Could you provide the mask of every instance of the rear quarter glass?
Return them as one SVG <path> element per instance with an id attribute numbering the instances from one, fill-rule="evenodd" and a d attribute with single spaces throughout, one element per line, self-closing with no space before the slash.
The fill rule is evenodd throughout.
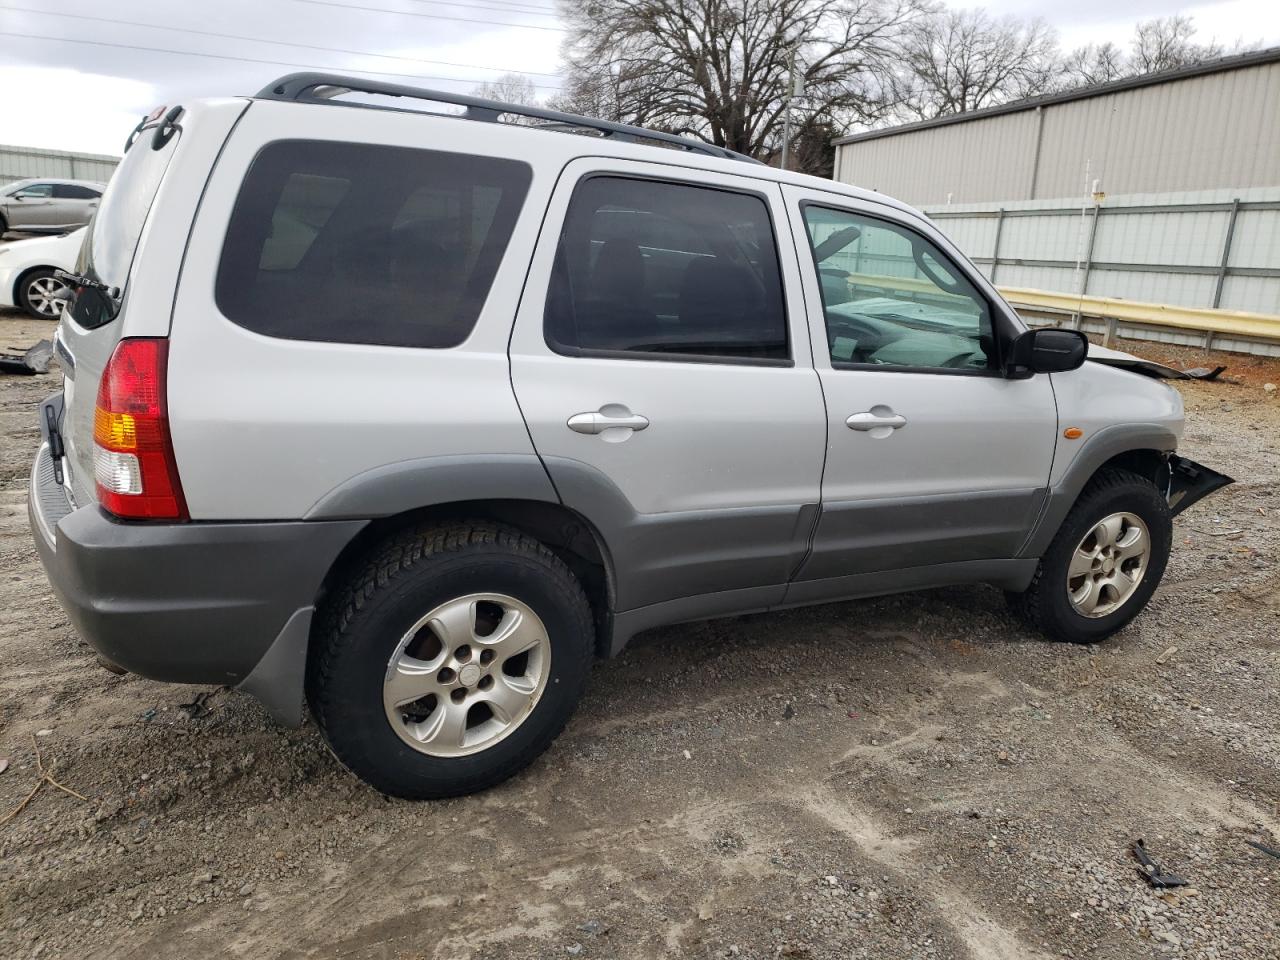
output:
<path id="1" fill-rule="evenodd" d="M 285 339 L 432 348 L 454 347 L 466 339 L 477 322 L 532 180 L 530 166 L 515 160 L 392 146 L 304 140 L 282 140 L 266 145 L 255 158 L 238 193 L 221 253 L 215 285 L 216 306 L 231 321 L 256 333 Z"/>

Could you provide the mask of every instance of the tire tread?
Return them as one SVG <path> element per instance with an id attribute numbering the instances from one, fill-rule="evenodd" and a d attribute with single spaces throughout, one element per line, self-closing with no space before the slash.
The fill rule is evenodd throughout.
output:
<path id="1" fill-rule="evenodd" d="M 329 727 L 330 718 L 341 712 L 342 686 L 335 682 L 337 662 L 350 638 L 351 623 L 378 596 L 425 563 L 457 556 L 472 551 L 493 549 L 538 563 L 550 573 L 549 584 L 560 594 L 575 618 L 578 635 L 588 641 L 573 647 L 584 660 L 590 661 L 594 647 L 594 623 L 585 594 L 567 565 L 542 542 L 513 527 L 486 520 L 462 520 L 405 527 L 389 536 L 352 566 L 343 586 L 333 593 L 321 609 L 307 670 L 307 699 L 320 732 L 339 761 L 352 768 L 340 741 Z M 539 754 L 563 730 L 564 721 L 540 735 L 538 749 L 497 766 L 481 779 L 471 778 L 454 789 L 445 786 L 425 791 L 396 791 L 397 795 L 421 799 L 441 798 L 483 790 L 511 777 Z M 567 691 L 575 703 L 585 685 L 587 669 L 571 670 L 568 675 L 581 678 L 576 689 Z"/>

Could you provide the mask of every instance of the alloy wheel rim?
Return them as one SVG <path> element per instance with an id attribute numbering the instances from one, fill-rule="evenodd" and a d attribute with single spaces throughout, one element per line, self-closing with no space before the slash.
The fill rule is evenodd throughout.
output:
<path id="1" fill-rule="evenodd" d="M 383 703 L 388 720 L 398 736 L 413 749 L 434 757 L 458 757 L 477 753 L 505 739 L 525 722 L 544 693 L 550 669 L 550 644 L 544 624 L 531 608 L 515 598 L 503 594 L 478 593 L 447 600 L 424 615 L 403 635 L 389 660 L 383 683 Z"/>
<path id="2" fill-rule="evenodd" d="M 26 294 L 28 302 L 34 310 L 42 316 L 51 317 L 57 317 L 64 298 L 60 295 L 65 289 L 65 285 L 55 277 L 43 276 L 33 280 L 28 284 Z"/>
<path id="3" fill-rule="evenodd" d="M 1073 553 L 1068 567 L 1066 588 L 1070 602 L 1077 613 L 1091 619 L 1103 617 L 1115 612 L 1130 599 L 1144 578 L 1148 565 L 1151 549 L 1149 528 L 1139 516 L 1128 512 L 1118 512 L 1105 517 L 1091 528 L 1082 539 Z"/>

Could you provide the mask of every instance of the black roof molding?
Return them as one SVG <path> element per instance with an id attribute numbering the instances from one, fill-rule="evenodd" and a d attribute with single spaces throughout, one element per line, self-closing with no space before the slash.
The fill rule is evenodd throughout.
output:
<path id="1" fill-rule="evenodd" d="M 832 143 L 836 146 L 875 139 L 1045 107 L 1215 73 L 1280 62 L 1280 46 L 1219 58 L 1195 64 L 1079 88 L 1055 94 L 1015 101 L 997 106 L 890 127 L 871 130 L 836 138 Z"/>
<path id="2" fill-rule="evenodd" d="M 338 96 L 351 92 L 411 99 L 465 107 L 462 118 L 495 123 L 504 113 L 540 120 L 550 129 L 584 129 L 596 131 L 604 138 L 628 142 L 650 141 L 674 146 L 692 153 L 759 164 L 758 160 L 731 150 L 673 134 L 531 106 L 512 104 L 465 95 L 413 86 L 372 81 L 344 75 L 313 72 L 303 72 L 281 77 L 256 94 L 256 99 L 325 104 L 378 109 L 397 109 L 390 107 L 334 100 Z"/>

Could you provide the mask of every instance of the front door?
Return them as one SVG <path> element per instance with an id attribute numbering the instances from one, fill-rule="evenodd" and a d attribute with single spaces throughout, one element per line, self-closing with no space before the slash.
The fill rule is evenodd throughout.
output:
<path id="1" fill-rule="evenodd" d="M 551 202 L 513 332 L 511 352 L 513 387 L 539 454 L 566 505 L 585 516 L 604 535 L 616 575 L 616 609 L 626 611 L 666 601 L 731 592 L 732 608 L 763 607 L 778 602 L 806 550 L 818 502 L 825 436 L 823 397 L 812 365 L 797 263 L 776 184 L 667 164 L 581 159 L 569 165 Z"/>
<path id="2" fill-rule="evenodd" d="M 27 185 L 9 197 L 6 205 L 9 228 L 15 230 L 29 229 L 39 230 L 57 226 L 59 222 L 57 206 L 53 196 L 53 185 L 49 183 L 36 183 Z"/>
<path id="3" fill-rule="evenodd" d="M 997 295 L 927 221 L 885 205 L 788 187 L 785 191 L 802 259 L 816 365 L 827 403 L 827 455 L 822 490 L 822 511 L 811 554 L 796 580 L 831 581 L 884 571 L 1014 557 L 1044 502 L 1057 433 L 1056 405 L 1048 375 L 1013 381 L 1001 375 L 1000 354 L 1020 326 Z M 822 594 L 811 584 L 787 598 Z"/>

